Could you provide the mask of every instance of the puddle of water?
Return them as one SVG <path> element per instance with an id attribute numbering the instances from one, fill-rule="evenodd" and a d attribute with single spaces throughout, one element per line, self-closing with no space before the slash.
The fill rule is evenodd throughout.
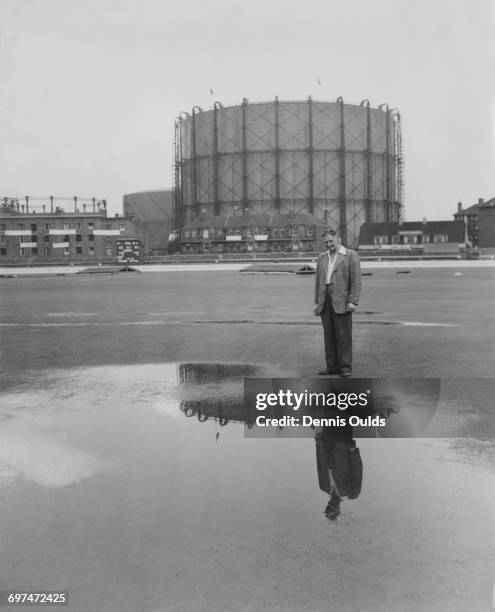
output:
<path id="1" fill-rule="evenodd" d="M 0 487 L 4 478 L 10 483 L 17 476 L 21 476 L 32 483 L 49 488 L 63 487 L 94 476 L 110 468 L 111 464 L 102 460 L 95 454 L 74 447 L 53 436 L 42 428 L 11 420 L 7 423 L 3 423 L 0 432 L 0 463 L 4 469 L 4 473 L 0 472 Z"/>
<path id="2" fill-rule="evenodd" d="M 81 612 L 89 610 L 124 611 L 176 609 L 239 609 L 239 602 L 249 602 L 250 609 L 328 610 L 329 596 L 339 611 L 392 609 L 449 610 L 482 609 L 493 546 L 486 530 L 491 518 L 490 477 L 483 467 L 458 462 L 449 442 L 441 440 L 357 440 L 365 468 L 360 497 L 342 502 L 340 517 L 333 523 L 322 514 L 329 497 L 318 488 L 314 441 L 306 439 L 274 440 L 244 439 L 241 424 L 219 427 L 218 411 L 239 393 L 244 376 L 281 376 L 266 365 L 171 363 L 44 371 L 24 374 L 30 383 L 2 397 L 0 441 L 0 497 L 3 505 L 0 520 L 0 572 L 5 585 L 44 584 L 71 585 L 71 610 Z M 212 411 L 204 424 L 183 414 L 180 402 L 204 402 L 199 409 Z"/>

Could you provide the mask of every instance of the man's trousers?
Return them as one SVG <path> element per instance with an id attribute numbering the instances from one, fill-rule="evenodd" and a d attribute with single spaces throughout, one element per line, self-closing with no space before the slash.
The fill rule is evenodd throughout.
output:
<path id="1" fill-rule="evenodd" d="M 352 313 L 339 314 L 335 313 L 332 305 L 330 291 L 328 285 L 326 291 L 326 295 L 324 307 L 321 313 L 321 317 L 324 333 L 324 338 L 326 365 L 328 370 L 348 371 L 352 370 Z"/>

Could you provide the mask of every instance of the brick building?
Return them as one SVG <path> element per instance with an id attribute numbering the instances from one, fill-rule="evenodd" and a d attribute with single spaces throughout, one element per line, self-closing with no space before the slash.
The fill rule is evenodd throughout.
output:
<path id="1" fill-rule="evenodd" d="M 487 201 L 480 197 L 478 203 L 471 206 L 466 209 L 462 209 L 462 203 L 458 202 L 458 209 L 454 216 L 455 220 L 461 220 L 465 222 L 467 226 L 467 232 L 469 241 L 474 248 L 494 250 L 495 246 L 495 197 Z"/>
<path id="2" fill-rule="evenodd" d="M 126 217 L 107 217 L 106 207 L 102 206 L 97 210 L 78 210 L 76 205 L 74 212 L 67 212 L 60 206 L 55 207 L 53 212 L 40 212 L 34 209 L 20 208 L 13 203 L 5 203 L 0 206 L 0 264 L 22 264 L 33 265 L 47 263 L 112 263 L 116 261 L 118 240 L 124 238 L 139 238 L 135 223 Z"/>
<path id="3" fill-rule="evenodd" d="M 483 203 L 479 208 L 479 248 L 482 254 L 485 253 L 493 253 L 495 249 L 495 198 Z"/>
<path id="4" fill-rule="evenodd" d="M 182 253 L 240 253 L 251 252 L 266 253 L 297 252 L 312 252 L 322 250 L 324 246 L 321 235 L 326 226 L 312 214 L 306 213 L 283 214 L 254 215 L 199 216 L 182 230 Z"/>

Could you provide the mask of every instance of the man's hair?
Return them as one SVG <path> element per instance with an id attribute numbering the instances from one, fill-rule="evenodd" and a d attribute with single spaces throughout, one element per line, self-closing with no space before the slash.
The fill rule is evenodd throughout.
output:
<path id="1" fill-rule="evenodd" d="M 327 235 L 337 236 L 338 234 L 337 230 L 333 228 L 327 228 L 329 229 L 325 229 L 322 235 L 323 238 Z"/>

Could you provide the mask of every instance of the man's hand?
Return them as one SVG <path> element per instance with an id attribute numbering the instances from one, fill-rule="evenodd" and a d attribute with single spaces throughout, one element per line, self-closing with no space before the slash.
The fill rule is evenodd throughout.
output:
<path id="1" fill-rule="evenodd" d="M 347 305 L 347 311 L 352 313 L 353 312 L 355 311 L 356 307 L 356 305 L 352 303 L 349 302 Z"/>
<path id="2" fill-rule="evenodd" d="M 318 306 L 316 306 L 314 310 L 314 314 L 315 316 L 319 316 L 321 313 Z"/>

